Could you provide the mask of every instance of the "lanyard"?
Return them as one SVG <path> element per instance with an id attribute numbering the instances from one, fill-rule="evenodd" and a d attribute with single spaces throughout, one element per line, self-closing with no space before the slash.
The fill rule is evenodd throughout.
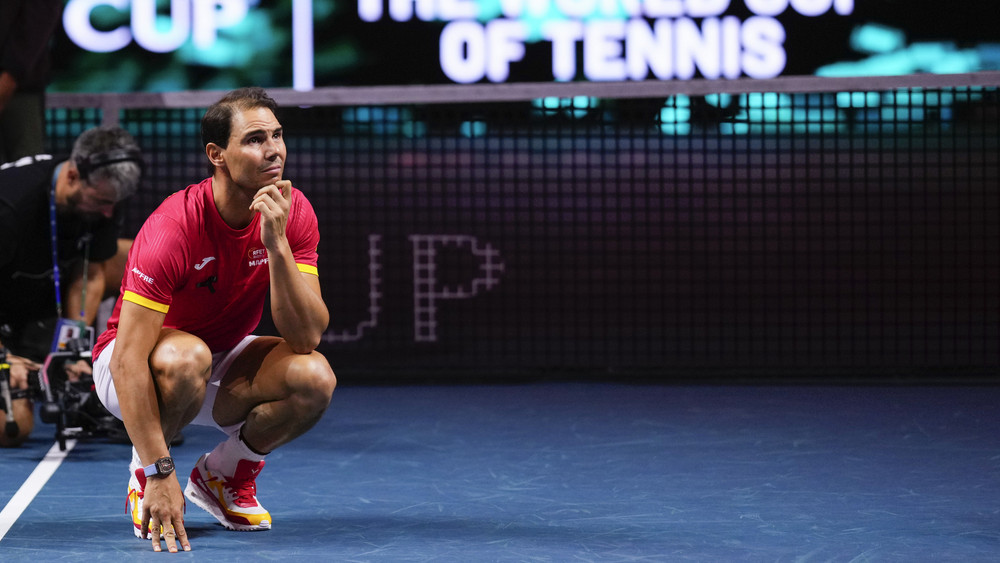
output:
<path id="1" fill-rule="evenodd" d="M 54 170 L 50 195 L 49 217 L 55 298 L 57 318 L 62 318 L 61 277 L 58 256 L 56 189 L 58 175 L 63 164 L 59 164 Z M 90 235 L 89 232 L 83 239 L 84 251 L 82 298 L 80 315 L 81 319 L 85 318 L 86 302 L 87 280 L 89 261 Z"/>
<path id="2" fill-rule="evenodd" d="M 50 225 L 51 245 L 54 284 L 55 288 L 55 299 L 57 318 L 62 318 L 62 308 L 60 282 L 60 273 L 58 257 L 58 244 L 56 214 L 56 187 L 58 175 L 60 170 L 63 165 L 61 164 L 54 169 L 50 197 L 50 214 L 49 221 Z"/>

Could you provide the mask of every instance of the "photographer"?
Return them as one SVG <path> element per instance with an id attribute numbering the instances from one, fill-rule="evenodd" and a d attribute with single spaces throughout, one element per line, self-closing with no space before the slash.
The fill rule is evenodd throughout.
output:
<path id="1" fill-rule="evenodd" d="M 83 132 L 76 141 L 70 159 L 60 160 L 48 155 L 39 155 L 0 165 L 0 344 L 7 350 L 13 407 L 11 412 L 19 430 L 15 437 L 0 431 L 0 447 L 18 446 L 26 440 L 35 425 L 29 389 L 29 371 L 38 370 L 51 348 L 58 318 L 78 320 L 87 325 L 92 324 L 107 284 L 119 284 L 121 279 L 105 280 L 104 264 L 118 252 L 118 236 L 121 223 L 116 205 L 135 192 L 141 176 L 142 156 L 137 143 L 125 130 L 115 127 L 99 127 Z M 71 380 L 90 375 L 90 366 L 85 361 L 67 366 L 67 374 Z M 0 411 L 0 420 L 9 420 L 5 411 Z"/>

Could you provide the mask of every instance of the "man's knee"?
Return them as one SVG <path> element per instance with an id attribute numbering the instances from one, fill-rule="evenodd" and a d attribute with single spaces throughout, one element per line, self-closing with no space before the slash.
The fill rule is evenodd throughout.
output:
<path id="1" fill-rule="evenodd" d="M 10 426 L 7 421 L 7 413 L 0 409 L 0 448 L 6 448 L 19 447 L 29 438 L 34 426 L 34 414 L 31 402 L 26 399 L 14 399 L 14 426 Z"/>
<path id="2" fill-rule="evenodd" d="M 161 339 L 154 349 L 150 357 L 150 366 L 161 392 L 168 388 L 188 387 L 201 388 L 206 384 L 211 372 L 212 357 L 210 349 L 201 339 L 186 333 L 177 332 Z"/>
<path id="3" fill-rule="evenodd" d="M 317 352 L 313 352 L 310 354 L 296 355 L 291 362 L 287 376 L 287 384 L 300 401 L 317 410 L 323 410 L 329 405 L 337 383 L 336 377 L 331 367 L 323 355 Z"/>

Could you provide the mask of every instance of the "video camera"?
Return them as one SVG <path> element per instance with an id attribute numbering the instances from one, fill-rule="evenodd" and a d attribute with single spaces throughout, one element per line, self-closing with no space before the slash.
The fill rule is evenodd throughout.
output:
<path id="1" fill-rule="evenodd" d="M 26 398 L 39 402 L 39 417 L 45 424 L 56 424 L 55 436 L 61 450 L 65 452 L 67 439 L 85 439 L 102 438 L 121 443 L 128 443 L 129 439 L 122 423 L 108 412 L 97 397 L 92 376 L 86 375 L 71 381 L 66 371 L 66 365 L 83 360 L 92 365 L 91 352 L 93 341 L 93 329 L 73 321 L 59 320 L 51 349 L 44 362 L 41 370 L 29 372 L 27 389 L 13 390 L 10 385 L 10 368 L 7 350 L 0 345 L 0 402 L 7 414 L 3 431 L 10 437 L 16 436 L 19 430 L 13 415 L 12 400 Z"/>

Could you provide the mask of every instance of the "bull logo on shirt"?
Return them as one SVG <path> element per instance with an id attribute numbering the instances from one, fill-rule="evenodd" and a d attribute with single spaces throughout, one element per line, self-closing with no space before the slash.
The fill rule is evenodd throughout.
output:
<path id="1" fill-rule="evenodd" d="M 210 293 L 215 294 L 215 289 L 213 284 L 218 281 L 217 276 L 212 275 L 201 282 L 199 282 L 195 285 L 200 288 L 204 287 L 208 288 Z"/>

